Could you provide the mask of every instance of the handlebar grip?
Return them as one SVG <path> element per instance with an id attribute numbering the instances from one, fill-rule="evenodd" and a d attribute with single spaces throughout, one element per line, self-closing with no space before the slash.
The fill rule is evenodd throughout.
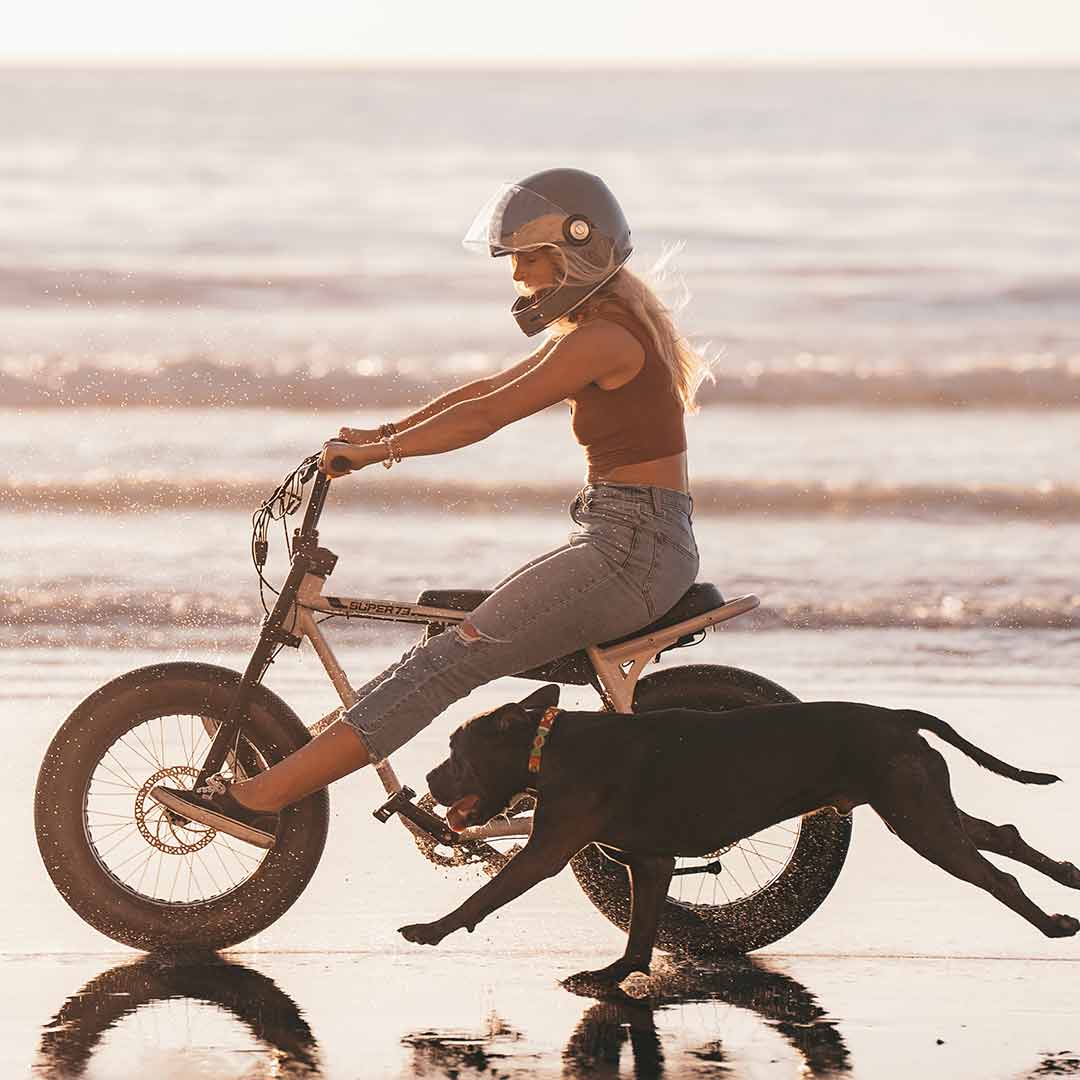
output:
<path id="1" fill-rule="evenodd" d="M 353 468 L 352 464 L 346 457 L 335 457 L 330 460 L 330 465 L 334 472 L 343 473 L 351 472 Z"/>

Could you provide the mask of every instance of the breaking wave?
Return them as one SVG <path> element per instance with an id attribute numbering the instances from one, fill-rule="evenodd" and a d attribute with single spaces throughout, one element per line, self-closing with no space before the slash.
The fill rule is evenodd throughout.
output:
<path id="1" fill-rule="evenodd" d="M 1043 482 L 1036 486 L 830 483 L 706 479 L 694 482 L 694 513 L 814 516 L 892 516 L 909 518 L 1002 517 L 1066 522 L 1080 520 L 1080 487 Z M 202 476 L 183 481 L 173 477 L 119 475 L 108 477 L 95 476 L 80 480 L 22 480 L 12 477 L 0 479 L 0 508 L 62 511 L 70 509 L 104 513 L 247 507 L 253 510 L 273 491 L 274 483 Z M 563 512 L 574 493 L 573 484 L 472 483 L 466 480 L 412 481 L 391 495 L 379 485 L 349 484 L 334 490 L 334 505 L 389 510 L 433 510 L 460 513 L 495 513 L 511 511 Z"/>
<path id="2" fill-rule="evenodd" d="M 501 368 L 510 358 L 472 351 L 437 357 L 317 356 L 306 353 L 280 355 L 269 365 L 241 357 L 195 356 L 167 359 L 130 355 L 90 359 L 62 355 L 0 356 L 0 404 L 22 407 L 68 407 L 73 405 L 183 407 L 252 406 L 304 409 L 339 409 L 343 401 L 372 408 L 426 400 L 450 383 Z M 912 366 L 884 366 L 804 353 L 786 362 L 734 364 L 729 358 L 717 365 L 715 384 L 704 385 L 699 396 L 703 404 L 737 403 L 776 406 L 834 405 L 879 408 L 915 407 L 1080 408 L 1080 356 L 1034 354 L 1003 359 L 956 362 L 934 370 Z"/>

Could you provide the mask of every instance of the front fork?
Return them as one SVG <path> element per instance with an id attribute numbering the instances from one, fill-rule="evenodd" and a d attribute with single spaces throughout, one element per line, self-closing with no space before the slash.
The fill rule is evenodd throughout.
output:
<path id="1" fill-rule="evenodd" d="M 317 534 L 311 537 L 296 536 L 290 570 L 273 608 L 264 619 L 258 640 L 224 720 L 217 731 L 192 787 L 204 786 L 209 776 L 219 772 L 230 750 L 238 748 L 242 720 L 246 716 L 255 690 L 260 684 L 276 651 L 283 645 L 299 646 L 300 638 L 294 634 L 292 625 L 286 626 L 286 622 L 294 611 L 298 589 L 306 576 L 312 574 L 326 580 L 338 558 L 327 549 L 318 547 Z"/>

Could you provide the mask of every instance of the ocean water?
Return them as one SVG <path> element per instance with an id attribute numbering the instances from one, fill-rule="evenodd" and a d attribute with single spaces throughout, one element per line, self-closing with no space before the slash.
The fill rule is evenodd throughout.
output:
<path id="1" fill-rule="evenodd" d="M 715 362 L 687 432 L 702 574 L 729 595 L 757 592 L 763 605 L 729 633 L 828 633 L 841 653 L 865 654 L 868 630 L 911 633 L 912 655 L 962 646 L 990 666 L 1050 658 L 1080 682 L 1080 149 L 1080 71 L 565 72 L 534 93 L 513 72 L 0 71 L 0 75 L 0 363 L 0 505 L 8 557 L 0 563 L 0 647 L 240 647 L 251 641 L 262 613 L 249 553 L 250 513 L 293 465 L 344 424 L 372 425 L 421 404 L 450 382 L 496 369 L 528 347 L 506 312 L 512 297 L 504 262 L 471 257 L 458 242 L 475 209 L 498 182 L 559 161 L 603 173 L 625 203 L 643 266 L 669 242 L 686 243 L 677 263 L 690 294 L 679 323 Z M 422 587 L 486 587 L 567 536 L 566 507 L 584 472 L 564 408 L 551 408 L 464 450 L 336 481 L 321 531 L 341 559 L 330 592 L 410 600 Z M 354 639 L 407 639 L 409 630 L 352 625 Z M 286 570 L 280 533 L 268 564 L 271 581 Z"/>
<path id="2" fill-rule="evenodd" d="M 496 185 L 560 163 L 603 174 L 627 210 L 642 270 L 670 243 L 686 243 L 678 264 L 694 297 L 682 320 L 684 332 L 721 354 L 715 400 L 905 402 L 962 407 L 984 404 L 1076 405 L 1080 348 L 1080 71 L 555 71 L 543 79 L 521 72 L 104 71 L 0 70 L 0 307 L 0 393 L 15 403 L 285 403 L 290 407 L 402 401 L 435 380 L 488 369 L 521 351 L 505 264 L 467 254 L 457 241 Z"/>

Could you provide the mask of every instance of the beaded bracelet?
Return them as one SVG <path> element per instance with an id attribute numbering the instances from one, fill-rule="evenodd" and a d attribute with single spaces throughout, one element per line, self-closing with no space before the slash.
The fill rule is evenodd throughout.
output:
<path id="1" fill-rule="evenodd" d="M 392 422 L 385 422 L 379 426 L 378 432 L 380 439 L 384 439 L 397 435 L 397 430 L 395 424 Z"/>
<path id="2" fill-rule="evenodd" d="M 381 439 L 386 449 L 387 454 L 386 458 L 382 461 L 384 468 L 388 469 L 402 460 L 402 454 L 400 448 L 396 443 L 392 434 Z"/>

